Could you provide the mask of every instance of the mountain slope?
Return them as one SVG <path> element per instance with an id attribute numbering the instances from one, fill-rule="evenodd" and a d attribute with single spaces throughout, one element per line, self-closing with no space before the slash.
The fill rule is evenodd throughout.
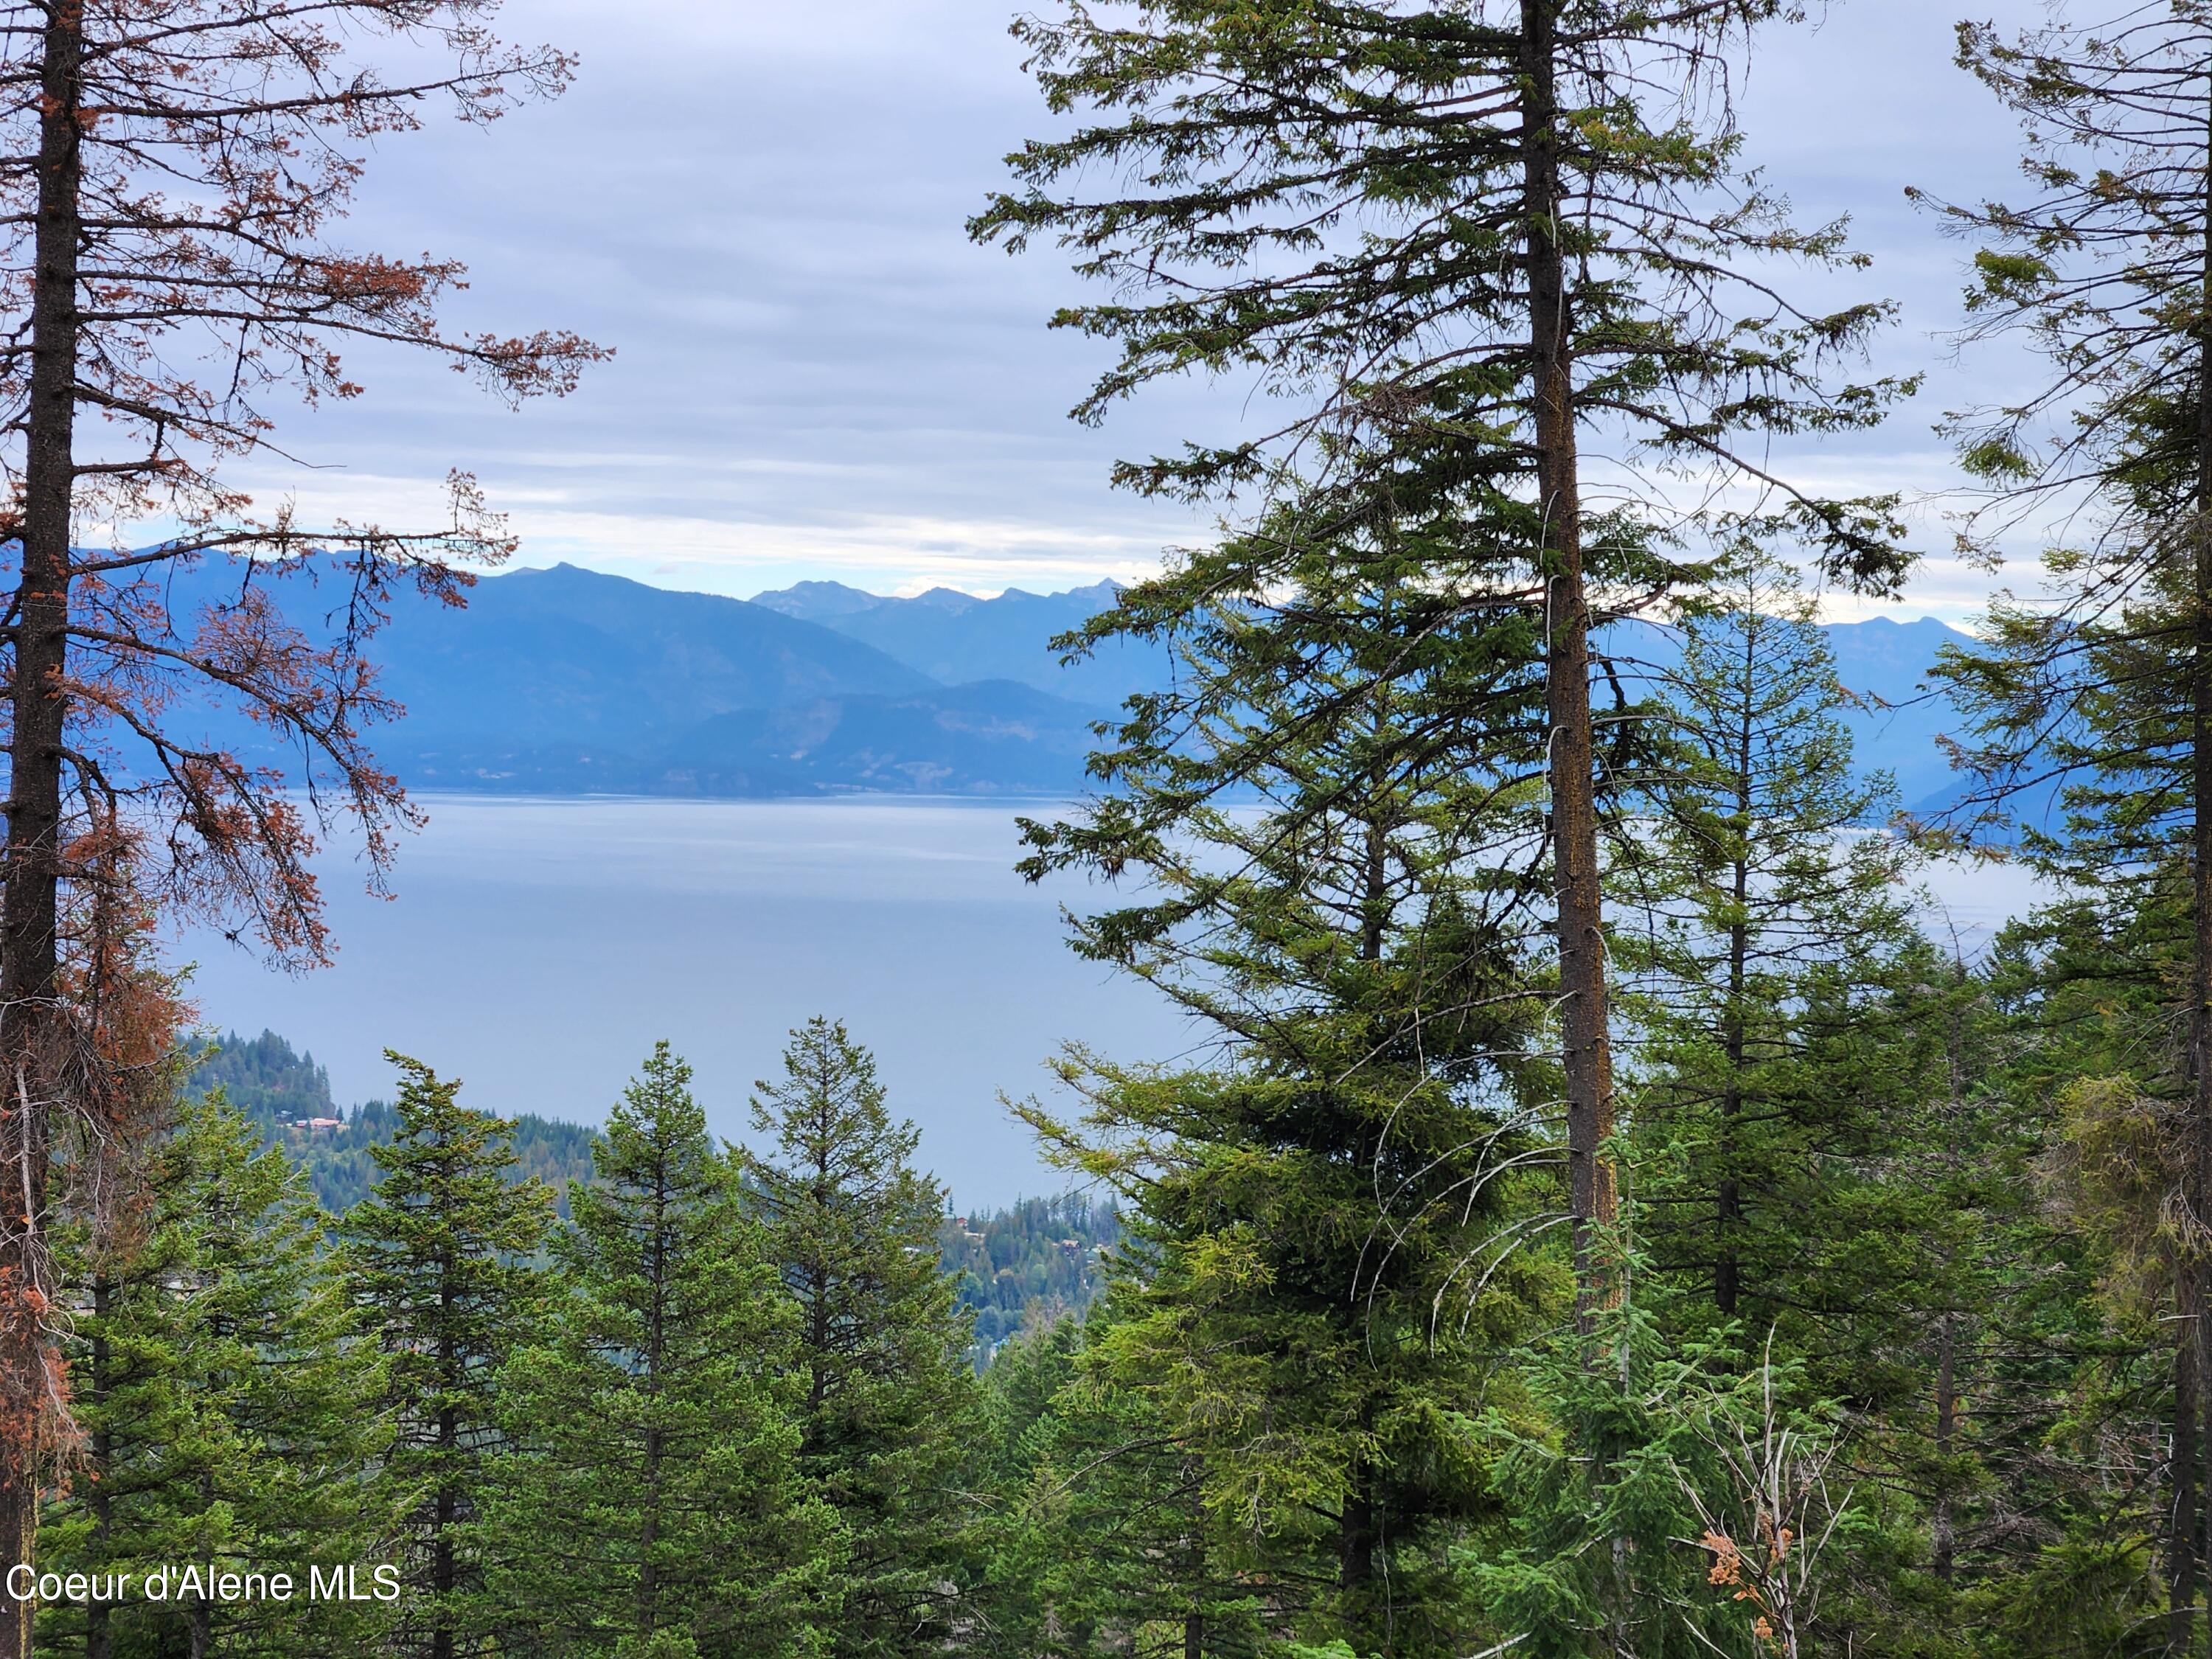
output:
<path id="1" fill-rule="evenodd" d="M 338 1214 L 365 1197 L 380 1174 L 370 1149 L 392 1141 L 398 1128 L 396 1110 L 384 1101 L 369 1101 L 343 1113 L 332 1100 L 326 1073 L 309 1054 L 296 1054 L 286 1040 L 267 1030 L 251 1041 L 234 1033 L 198 1047 L 187 1095 L 197 1099 L 220 1086 L 229 1102 L 255 1125 L 264 1146 L 282 1146 L 291 1160 L 304 1168 L 323 1208 Z M 565 1209 L 565 1187 L 569 1179 L 590 1180 L 594 1131 L 585 1126 L 526 1113 L 516 1116 L 508 1140 L 517 1161 L 504 1174 L 510 1182 L 541 1178 L 555 1188 Z"/>
<path id="2" fill-rule="evenodd" d="M 382 690 L 406 707 L 405 719 L 368 733 L 379 762 L 414 787 L 565 793 L 638 790 L 655 753 L 674 735 L 713 715 L 854 696 L 898 696 L 937 689 L 930 677 L 849 637 L 736 599 L 664 590 L 567 565 L 484 577 L 461 610 L 404 597 L 394 604 L 391 624 L 372 643 Z M 172 612 L 188 628 L 202 606 L 234 597 L 241 567 L 218 561 L 173 583 Z M 207 738 L 257 759 L 272 759 L 266 732 L 232 710 L 179 714 Z M 288 616 L 315 635 L 324 612 L 343 599 L 343 587 L 292 578 L 273 589 Z"/>
<path id="3" fill-rule="evenodd" d="M 1942 693 L 1929 690 L 1927 676 L 1944 645 L 1969 646 L 1972 638 L 1931 617 L 1904 622 L 1878 617 L 1855 623 L 1832 624 L 1823 629 L 1836 659 L 1837 677 L 1858 702 L 1847 716 L 1861 769 L 1889 770 L 1902 803 L 1915 807 L 1933 795 L 1948 795 L 1957 787 L 1954 773 L 1937 737 L 1960 732 L 1959 712 Z"/>
<path id="4" fill-rule="evenodd" d="M 858 641 L 739 599 L 663 590 L 566 565 L 488 578 L 477 584 L 464 612 L 411 606 L 384 639 L 385 685 L 410 707 L 409 729 L 415 734 L 493 732 L 518 743 L 582 740 L 635 744 L 641 734 L 723 713 L 848 695 L 893 695 L 927 689 L 932 678 Z"/>
<path id="5" fill-rule="evenodd" d="M 902 697 L 852 697 L 717 716 L 683 733 L 661 752 L 656 785 L 672 793 L 705 794 L 804 793 L 854 789 L 922 793 L 1059 794 L 1081 787 L 1095 712 L 1011 681 L 985 681 Z"/>
<path id="6" fill-rule="evenodd" d="M 1127 642 L 1112 642 L 1085 660 L 1063 665 L 1048 641 L 1113 605 L 1119 587 L 1110 580 L 1043 596 L 1013 588 L 987 600 L 940 587 L 908 599 L 878 596 L 835 582 L 811 581 L 755 595 L 752 603 L 860 640 L 946 684 L 1005 678 L 1060 697 L 1103 708 L 1115 708 L 1130 695 L 1165 686 L 1172 666 L 1164 648 Z"/>
<path id="7" fill-rule="evenodd" d="M 1833 657 L 1838 680 L 1850 699 L 1841 717 L 1853 737 L 1856 766 L 1861 773 L 1889 772 L 1899 803 L 1910 807 L 1956 787 L 1949 761 L 1937 741 L 1939 734 L 1957 734 L 1959 713 L 1942 693 L 1929 690 L 1929 675 L 1942 647 L 1972 645 L 1972 637 L 1931 617 L 1903 621 L 1878 617 L 1854 623 L 1825 624 L 1820 629 Z M 1605 644 L 1623 659 L 1623 678 L 1633 696 L 1644 693 L 1640 679 L 1662 680 L 1680 664 L 1680 636 L 1668 629 L 1638 621 L 1614 624 Z"/>
<path id="8" fill-rule="evenodd" d="M 1165 684 L 1170 662 L 1158 647 L 1122 648 L 1101 661 L 1060 668 L 1045 642 L 1115 601 L 1110 582 L 1042 597 L 1015 590 L 989 600 L 942 589 L 897 600 L 829 582 L 808 582 L 750 601 L 665 590 L 564 565 L 486 578 L 459 611 L 408 599 L 375 644 L 385 687 L 409 708 L 406 720 L 371 733 L 378 760 L 416 788 L 526 793 L 635 793 L 751 797 L 851 791 L 1060 794 L 1082 787 L 1091 726 L 1130 692 Z M 1940 647 L 1968 637 L 1936 621 L 1880 618 L 1826 628 L 1841 681 L 1859 700 L 1849 716 L 1862 769 L 1890 770 L 1906 805 L 1948 797 L 1957 787 L 1936 738 L 1959 724 L 1948 703 L 1922 689 Z M 1677 649 L 1668 630 L 1630 623 L 1613 647 L 1658 672 L 1672 665 Z M 225 565 L 178 579 L 179 611 L 235 589 L 238 567 Z M 265 733 L 234 716 L 208 717 L 209 735 L 254 757 L 267 758 Z M 311 617 L 339 596 L 299 583 L 282 590 L 288 611 Z"/>

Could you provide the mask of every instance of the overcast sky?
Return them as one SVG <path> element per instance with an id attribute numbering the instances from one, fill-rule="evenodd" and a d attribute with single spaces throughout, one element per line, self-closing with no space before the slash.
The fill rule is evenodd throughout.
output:
<path id="1" fill-rule="evenodd" d="M 1196 519 L 1109 491 L 1108 464 L 1235 417 L 1241 384 L 1152 394 L 1093 432 L 1065 418 L 1104 349 L 1043 328 L 1050 307 L 1079 291 L 1054 252 L 1016 258 L 968 244 L 962 223 L 1003 176 L 1000 157 L 1046 119 L 1006 31 L 1006 0 L 508 0 L 506 33 L 569 46 L 583 61 L 572 93 L 480 131 L 443 125 L 385 147 L 349 235 L 358 246 L 459 256 L 473 268 L 456 320 L 506 330 L 573 326 L 618 351 L 568 401 L 507 414 L 447 374 L 401 361 L 358 360 L 371 393 L 349 408 L 289 422 L 283 435 L 318 471 L 257 472 L 252 483 L 319 512 L 419 520 L 451 465 L 474 470 L 524 537 L 526 563 L 569 561 L 670 586 L 744 594 L 814 576 L 888 591 L 1062 587 L 1151 568 L 1164 546 L 1204 532 Z M 2010 122 L 1951 61 L 1952 9 L 1940 0 L 1840 0 L 1817 26 L 1771 31 L 1746 104 L 1753 156 L 1808 217 L 1850 210 L 1875 266 L 1851 287 L 1897 299 L 1905 313 L 1883 365 L 1929 367 L 1929 387 L 1879 436 L 1792 458 L 1827 485 L 1939 491 L 1952 476 L 1931 425 L 1943 409 L 1987 398 L 2006 369 L 1995 357 L 1951 364 L 1939 338 L 1954 321 L 1963 251 L 1904 202 L 1907 183 L 1960 198 L 2008 188 L 2015 155 Z M 1895 615 L 1969 615 L 1986 580 L 1936 558 Z M 1975 15 L 2039 20 L 2033 0 L 1980 1 Z M 1947 539 L 1935 506 L 1917 526 L 1929 548 Z"/>

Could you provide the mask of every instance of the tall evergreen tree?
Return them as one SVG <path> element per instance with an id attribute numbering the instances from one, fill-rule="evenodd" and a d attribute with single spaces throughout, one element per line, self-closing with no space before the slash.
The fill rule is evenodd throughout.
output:
<path id="1" fill-rule="evenodd" d="M 1592 622 L 1695 575 L 1609 551 L 1624 523 L 1677 528 L 1688 518 L 1644 463 L 1676 464 L 1763 493 L 1839 580 L 1881 590 L 1904 570 L 1885 500 L 1836 501 L 1791 489 L 1768 466 L 1769 441 L 1875 421 L 1895 386 L 1836 385 L 1826 365 L 1885 316 L 1875 304 L 1816 315 L 1790 307 L 1768 280 L 1775 258 L 1844 259 L 1838 229 L 1796 230 L 1743 173 L 1721 63 L 1738 39 L 1783 9 L 1774 0 L 1486 0 L 1447 8 L 1398 0 L 1315 7 L 1303 0 L 1195 0 L 1099 7 L 1075 1 L 1015 25 L 1052 108 L 1098 118 L 1010 158 L 1021 188 L 997 197 L 971 229 L 1015 248 L 1051 234 L 1115 293 L 1053 320 L 1120 342 L 1121 354 L 1076 410 L 1088 420 L 1150 382 L 1189 371 L 1243 374 L 1290 405 L 1279 422 L 1117 469 L 1117 481 L 1148 493 L 1205 497 L 1261 483 L 1296 506 L 1295 533 L 1194 555 L 1091 626 L 1091 638 L 1159 631 L 1217 604 L 1264 599 L 1316 546 L 1345 548 L 1341 501 L 1380 501 L 1409 487 L 1455 498 L 1485 605 L 1531 619 L 1522 652 L 1541 672 L 1547 836 L 1571 1206 L 1586 1322 L 1614 1285 L 1601 1261 L 1616 1210 L 1607 1146 L 1614 1115 L 1591 636 Z M 1579 446 L 1593 428 L 1626 437 L 1608 494 L 1637 504 L 1624 516 L 1585 508 Z"/>
<path id="2" fill-rule="evenodd" d="M 974 1540 L 988 1590 L 976 1647 L 984 1654 L 1043 1657 L 1062 1626 L 1046 1583 L 1066 1549 L 1064 1534 L 1056 1523 L 1061 1486 L 1042 1465 L 1058 1396 L 1070 1380 L 1085 1325 L 1071 1315 L 1024 1327 L 1000 1345 L 980 1378 L 981 1421 L 966 1475 L 980 1514 Z"/>
<path id="3" fill-rule="evenodd" d="M 1993 491 L 1978 532 L 1990 550 L 2008 532 L 2048 536 L 2045 594 L 1993 607 L 1984 648 L 1956 653 L 1948 671 L 1971 708 L 1969 817 L 2003 819 L 2024 793 L 2022 850 L 2045 872 L 2093 885 L 2107 914 L 2096 935 L 2134 928 L 2145 953 L 2125 970 L 2164 976 L 2177 1029 L 2142 1086 L 2186 1102 L 2191 1159 L 2175 1223 L 2167 1563 L 2171 1646 L 2185 1651 L 2197 1619 L 2203 1555 L 2205 1378 L 2212 1368 L 2212 1236 L 2202 1220 L 2212 1202 L 2212 6 L 2179 0 L 2008 36 L 1991 25 L 1961 27 L 1960 61 L 2022 119 L 2027 198 L 1945 208 L 1953 227 L 1981 240 L 1969 300 L 1974 335 L 2024 332 L 2050 365 L 2045 384 L 2005 406 L 1958 417 L 1964 459 Z"/>
<path id="4" fill-rule="evenodd" d="M 143 1245 L 95 1273 L 71 1361 L 86 1383 L 82 1407 L 92 1459 L 57 1503 L 43 1536 L 50 1571 L 133 1574 L 134 1594 L 105 1607 L 48 1609 L 44 1642 L 95 1659 L 136 1655 L 344 1655 L 371 1646 L 387 1607 L 313 1598 L 310 1569 L 357 1566 L 385 1558 L 396 1540 L 396 1519 L 369 1476 L 390 1443 L 383 1370 L 323 1249 L 323 1218 L 303 1177 L 217 1094 L 185 1105 L 178 1129 L 155 1160 Z M 236 1600 L 180 1588 L 183 1568 L 261 1577 L 262 1594 Z M 166 1597 L 142 1595 L 149 1572 L 169 1571 Z M 290 1600 L 270 1597 L 266 1581 L 280 1573 L 292 1578 Z"/>
<path id="5" fill-rule="evenodd" d="M 834 1652 L 856 1659 L 939 1650 L 958 1612 L 951 1593 L 963 1501 L 955 1476 L 975 1428 L 972 1370 L 963 1362 L 969 1322 L 954 1310 L 954 1285 L 939 1264 L 936 1238 L 945 1208 L 943 1189 L 910 1164 L 919 1132 L 890 1118 L 872 1054 L 851 1041 L 843 1025 L 817 1017 L 792 1033 L 780 1079 L 757 1083 L 751 1117 L 768 1149 L 745 1156 L 743 1167 L 787 1294 L 797 1307 L 795 1363 L 801 1377 L 799 1469 L 844 1521 L 849 1550 Z"/>
<path id="6" fill-rule="evenodd" d="M 505 1141 L 510 1125 L 459 1103 L 459 1082 L 441 1080 L 422 1063 L 386 1051 L 403 1073 L 394 1139 L 371 1150 L 380 1176 L 369 1198 L 345 1215 L 343 1267 L 368 1329 L 386 1355 L 386 1407 L 397 1436 L 385 1463 L 385 1479 L 412 1504 L 402 1578 L 407 1593 L 392 1640 L 398 1651 L 441 1659 L 491 1651 L 495 1644 L 478 1540 L 491 1460 L 503 1444 L 493 1384 L 498 1370 L 526 1333 L 538 1276 L 526 1261 L 541 1248 L 552 1212 L 551 1193 L 538 1182 L 511 1186 L 503 1174 L 515 1161 Z"/>
<path id="7" fill-rule="evenodd" d="M 1077 923 L 1077 949 L 1137 975 L 1175 1000 L 1218 1045 L 1212 1064 L 1164 1071 L 1075 1054 L 1062 1075 L 1085 1105 L 1080 1121 L 1029 1110 L 1055 1156 L 1121 1194 L 1133 1250 L 1115 1320 L 1086 1364 L 1116 1400 L 1084 1417 L 1102 1431 L 1118 1416 L 1152 1425 L 1124 1443 L 1205 1520 L 1168 1558 L 1187 1563 L 1194 1618 L 1229 1612 L 1220 1585 L 1248 1580 L 1269 1638 L 1348 1641 L 1363 1656 L 1455 1653 L 1471 1632 L 1450 1554 L 1492 1500 L 1455 1432 L 1559 1263 L 1518 1247 L 1568 1218 L 1542 1202 L 1561 1151 L 1545 1127 L 1558 1073 L 1539 1056 L 1553 984 L 1530 959 L 1541 908 L 1533 765 L 1541 746 L 1540 688 L 1527 671 L 1525 616 L 1455 607 L 1413 545 L 1381 548 L 1360 568 L 1314 549 L 1297 586 L 1262 607 L 1222 607 L 1182 641 L 1191 725 L 1133 714 L 1103 763 L 1115 788 L 1079 822 L 1030 826 L 1035 874 L 1067 867 L 1133 882 L 1127 902 Z M 1103 1625 L 1161 1620 L 1165 1583 L 1119 1611 L 1069 1590 Z M 1257 801 L 1214 800 L 1216 780 L 1231 771 L 1258 789 Z M 1516 730 L 1517 765 L 1502 765 L 1485 718 Z M 1205 1651 L 1235 1652 L 1225 1621 Z M 1168 1525 L 1166 1490 L 1142 1512 Z"/>
<path id="8" fill-rule="evenodd" d="M 1856 833 L 1887 815 L 1887 780 L 1859 781 L 1833 663 L 1807 597 L 1786 569 L 1747 551 L 1715 586 L 1712 603 L 1680 620 L 1678 659 L 1657 673 L 1678 763 L 1661 774 L 1653 790 L 1652 832 L 1639 848 L 1633 876 L 1641 887 L 1638 925 L 1621 928 L 1617 952 L 1638 975 L 1635 1146 L 1639 1150 L 1638 1232 L 1662 1270 L 1696 1278 L 1721 1322 L 1747 1316 L 1753 1340 L 1819 1277 L 1805 1271 L 1809 1239 L 1834 1236 L 1807 1206 L 1849 1204 L 1876 1167 L 1894 1173 L 1893 1136 L 1904 1128 L 1870 1094 L 1816 1064 L 1878 996 L 1886 969 L 1914 945 L 1903 844 L 1883 834 Z M 1862 1298 L 1837 1281 L 1833 1305 L 1855 1307 Z"/>
<path id="9" fill-rule="evenodd" d="M 595 1156 L 595 1181 L 570 1185 L 571 1227 L 554 1238 L 557 1293 L 542 1334 L 501 1371 L 506 1427 L 524 1449 L 506 1459 L 493 1523 L 500 1540 L 490 1589 L 524 1625 L 510 1644 L 556 1655 L 618 1655 L 623 1659 L 773 1659 L 818 1651 L 814 1626 L 834 1614 L 823 1593 L 836 1582 L 842 1535 L 834 1512 L 806 1493 L 796 1463 L 799 1443 L 793 1323 L 760 1225 L 746 1214 L 734 1161 L 714 1146 L 690 1087 L 690 1070 L 660 1042 L 614 1109 Z"/>
<path id="10" fill-rule="evenodd" d="M 987 1652 L 1011 1659 L 1073 1659 L 1103 1651 L 1127 1653 L 1134 1659 L 1237 1659 L 1271 1650 L 1279 1625 L 1269 1583 L 1244 1571 L 1244 1553 L 1224 1545 L 1220 1521 L 1208 1511 L 1206 1466 L 1146 1382 L 1147 1367 L 1125 1368 L 1115 1336 L 1129 1287 L 1125 1280 L 1079 1327 L 1073 1320 L 1026 1332 L 1001 1352 L 987 1375 L 991 1435 L 982 1483 L 993 1500 Z"/>
<path id="11" fill-rule="evenodd" d="M 1955 1224 L 1923 1231 L 1948 1299 L 1923 1326 L 1924 1417 L 1891 1405 L 1877 1422 L 1899 1456 L 1899 1491 L 1925 1507 L 1925 1557 L 1881 1587 L 1895 1624 L 1931 1620 L 1957 1632 L 1959 1651 L 2053 1654 L 2096 1650 L 2146 1656 L 2202 1647 L 2190 1610 L 2177 1643 L 2172 1595 L 2174 1331 L 2185 1276 L 2193 1140 L 2189 1097 L 2173 1087 L 2172 917 L 2085 886 L 2009 925 L 1993 946 L 1984 982 L 1929 986 L 1943 1009 L 1943 1060 L 1958 1080 L 1944 1092 L 1930 1088 L 1923 1158 L 1941 1174 Z M 1869 1371 L 1890 1371 L 1894 1355 L 1876 1348 Z"/>

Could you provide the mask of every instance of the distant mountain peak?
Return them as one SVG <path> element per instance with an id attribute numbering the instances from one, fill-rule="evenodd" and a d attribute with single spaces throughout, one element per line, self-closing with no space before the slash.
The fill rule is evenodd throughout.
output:
<path id="1" fill-rule="evenodd" d="M 793 617 L 818 621 L 880 611 L 920 606 L 955 617 L 1011 601 L 1017 605 L 1073 601 L 1090 603 L 1094 609 L 1114 603 L 1124 585 L 1107 577 L 1091 584 L 1042 593 L 1012 586 L 990 599 L 939 584 L 912 596 L 879 594 L 830 580 L 805 580 L 779 590 L 765 590 L 751 596 L 749 602 Z"/>
<path id="2" fill-rule="evenodd" d="M 754 595 L 750 602 L 803 620 L 816 621 L 828 617 L 849 616 L 871 610 L 889 602 L 883 598 L 834 580 L 802 580 L 784 590 L 771 590 Z"/>
<path id="3" fill-rule="evenodd" d="M 927 605 L 957 616 L 984 604 L 992 603 L 966 592 L 940 586 L 933 587 L 913 598 L 912 603 Z"/>

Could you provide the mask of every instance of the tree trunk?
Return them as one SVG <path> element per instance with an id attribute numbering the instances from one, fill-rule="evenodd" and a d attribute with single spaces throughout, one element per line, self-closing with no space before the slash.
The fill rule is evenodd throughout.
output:
<path id="1" fill-rule="evenodd" d="M 440 1413 L 437 1439 L 441 1455 L 435 1502 L 430 1582 L 435 1605 L 430 1650 L 432 1659 L 453 1659 L 455 1646 L 452 1619 L 453 1600 L 457 1585 L 456 1560 L 452 1533 L 459 1520 L 457 1497 L 458 1425 L 456 1411 L 449 1406 Z M 450 1335 L 441 1337 L 444 1347 L 441 1383 L 447 1388 L 455 1386 L 458 1366 L 453 1363 Z"/>
<path id="2" fill-rule="evenodd" d="M 1547 707 L 1565 1083 L 1578 1325 L 1586 1336 L 1594 1330 L 1596 1311 L 1617 1295 L 1613 1271 L 1598 1253 L 1617 1218 L 1616 1176 L 1601 1150 L 1614 1131 L 1606 965 L 1598 859 L 1588 638 L 1589 619 L 1580 544 L 1577 441 L 1565 262 L 1559 239 L 1561 190 L 1555 69 L 1558 0 L 1522 0 L 1524 199 L 1534 391 L 1536 465 L 1547 601 Z"/>
<path id="3" fill-rule="evenodd" d="M 1376 1508 L 1373 1496 L 1371 1474 L 1364 1462 L 1351 1472 L 1352 1486 L 1345 1499 L 1340 1516 L 1340 1586 L 1353 1601 L 1362 1598 L 1374 1583 L 1376 1536 Z"/>
<path id="4" fill-rule="evenodd" d="M 648 1639 L 659 1626 L 660 1583 L 658 1569 L 665 1447 L 659 1419 L 661 1384 L 665 1373 L 665 1346 L 669 1278 L 673 1264 L 672 1201 L 665 1160 L 656 1170 L 653 1230 L 646 1270 L 651 1281 L 643 1378 L 647 1419 L 642 1449 L 640 1555 L 635 1614 L 639 1633 Z"/>
<path id="5" fill-rule="evenodd" d="M 1200 1463 L 1187 1458 L 1181 1471 L 1182 1493 L 1188 1501 L 1189 1531 L 1184 1540 L 1182 1570 L 1188 1593 L 1193 1603 L 1182 1617 L 1182 1659 L 1205 1659 L 1206 1618 L 1203 1610 L 1207 1594 L 1208 1566 L 1205 1533 L 1206 1517 L 1203 1507 L 1195 1498 L 1201 1480 Z"/>
<path id="6" fill-rule="evenodd" d="M 1364 1449 L 1355 1453 L 1347 1472 L 1347 1490 L 1339 1516 L 1340 1585 L 1349 1615 L 1364 1623 L 1375 1581 L 1379 1516 L 1375 1467 Z M 1374 966 L 1383 961 L 1389 918 L 1388 783 L 1386 769 L 1379 762 L 1370 777 L 1370 793 L 1365 810 L 1362 876 L 1360 960 Z M 1377 1407 L 1371 1371 L 1364 1374 L 1370 1390 L 1360 1406 L 1358 1421 L 1363 1438 L 1372 1434 Z M 1387 704 L 1387 690 L 1378 686 L 1376 692 L 1376 733 L 1382 735 Z"/>
<path id="7" fill-rule="evenodd" d="M 459 1425 L 458 1410 L 450 1401 L 469 1382 L 466 1367 L 459 1351 L 455 1327 L 459 1316 L 459 1263 L 453 1254 L 441 1250 L 439 1259 L 439 1303 L 436 1356 L 438 1388 L 448 1399 L 438 1414 L 436 1431 L 438 1483 L 435 1493 L 430 1568 L 434 1607 L 430 1649 L 431 1659 L 453 1659 L 455 1645 L 452 1620 L 453 1599 L 457 1587 L 456 1556 L 452 1535 L 459 1518 Z"/>
<path id="8" fill-rule="evenodd" d="M 1729 933 L 1728 1002 L 1723 1021 L 1723 1041 L 1727 1069 L 1717 1138 L 1719 1165 L 1716 1210 L 1715 1294 L 1717 1309 L 1723 1318 L 1734 1319 L 1741 1296 L 1740 1240 L 1742 1193 L 1735 1159 L 1743 1099 L 1742 1077 L 1747 1052 L 1746 1018 L 1749 930 L 1745 916 L 1750 884 L 1747 849 L 1739 842 L 1733 863 L 1731 892 L 1736 911 Z M 1747 840 L 1752 830 L 1752 729 L 1750 663 L 1746 663 L 1745 700 L 1738 732 L 1735 759 L 1736 833 Z"/>
<path id="9" fill-rule="evenodd" d="M 54 1006 L 58 983 L 66 629 L 70 599 L 80 169 L 78 112 L 82 33 L 82 0 L 58 0 L 48 11 L 43 47 L 39 181 L 19 600 L 10 690 L 12 733 L 3 875 L 0 885 L 0 1564 L 34 1565 L 40 1426 L 49 1404 L 48 1298 L 44 1224 L 50 1120 L 63 1035 Z M 0 1659 L 27 1659 L 33 1649 L 33 1607 L 8 1601 L 0 1577 Z"/>

